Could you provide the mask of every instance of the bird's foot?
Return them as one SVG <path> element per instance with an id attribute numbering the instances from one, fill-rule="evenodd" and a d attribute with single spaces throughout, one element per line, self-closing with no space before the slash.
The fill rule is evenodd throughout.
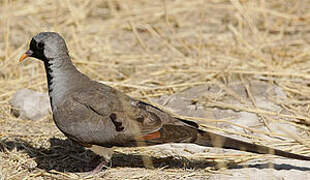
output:
<path id="1" fill-rule="evenodd" d="M 110 159 L 110 161 L 108 161 L 104 159 L 104 160 L 99 163 L 94 169 L 88 172 L 87 173 L 84 177 L 94 176 L 95 175 L 99 173 L 103 168 L 107 169 L 111 167 L 112 167 L 112 163 Z"/>

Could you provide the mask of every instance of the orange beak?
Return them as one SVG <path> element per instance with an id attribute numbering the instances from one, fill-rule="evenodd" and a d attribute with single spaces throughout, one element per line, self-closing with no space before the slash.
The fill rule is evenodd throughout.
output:
<path id="1" fill-rule="evenodd" d="M 29 50 L 27 51 L 20 57 L 19 62 L 23 62 L 24 60 L 25 59 L 32 56 L 33 52 L 34 51 Z"/>

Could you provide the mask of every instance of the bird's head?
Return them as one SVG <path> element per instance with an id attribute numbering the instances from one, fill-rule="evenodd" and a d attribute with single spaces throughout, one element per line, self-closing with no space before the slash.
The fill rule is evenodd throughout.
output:
<path id="1" fill-rule="evenodd" d="M 40 32 L 40 33 L 34 36 L 31 41 L 29 46 L 29 50 L 28 50 L 20 57 L 19 61 L 21 62 L 28 57 L 32 57 L 36 58 L 45 62 L 47 62 L 61 56 L 68 55 L 68 50 L 66 46 L 66 44 L 64 40 L 58 33 L 54 32 Z"/>

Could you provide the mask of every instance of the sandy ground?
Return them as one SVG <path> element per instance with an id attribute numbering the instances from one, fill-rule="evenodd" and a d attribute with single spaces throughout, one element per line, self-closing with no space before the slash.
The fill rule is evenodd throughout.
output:
<path id="1" fill-rule="evenodd" d="M 56 31 L 64 36 L 74 63 L 81 71 L 94 79 L 110 85 L 127 93 L 131 96 L 161 106 L 176 116 L 187 118 L 201 123 L 201 128 L 205 128 L 243 140 L 310 156 L 309 145 L 309 117 L 310 98 L 309 78 L 310 2 L 305 0 L 279 1 L 257 1 L 247 0 L 237 1 L 215 0 L 211 1 L 195 0 L 188 1 L 175 0 L 150 1 L 146 0 L 68 1 L 27 1 L 1 0 L 0 34 L 0 179 L 83 179 L 87 171 L 91 170 L 96 164 L 90 163 L 95 154 L 69 141 L 54 125 L 51 114 L 37 121 L 23 120 L 12 115 L 9 101 L 17 90 L 27 88 L 41 92 L 47 92 L 46 79 L 42 63 L 33 59 L 28 60 L 22 64 L 17 63 L 19 56 L 25 51 L 32 36 L 41 31 Z M 310 162 L 291 160 L 268 155 L 258 155 L 236 151 L 182 144 L 169 144 L 160 146 L 143 148 L 118 148 L 113 159 L 112 167 L 89 179 L 293 179 L 309 179 Z M 152 166 L 145 167 L 145 157 L 152 160 Z"/>

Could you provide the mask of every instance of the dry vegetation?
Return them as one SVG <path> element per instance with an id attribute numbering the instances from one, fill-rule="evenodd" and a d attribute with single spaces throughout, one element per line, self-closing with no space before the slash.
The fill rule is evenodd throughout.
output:
<path id="1" fill-rule="evenodd" d="M 94 155 L 69 141 L 57 130 L 50 116 L 36 122 L 17 119 L 10 114 L 9 100 L 16 90 L 23 88 L 29 88 L 46 93 L 46 79 L 43 65 L 39 61 L 29 60 L 22 64 L 18 64 L 18 57 L 25 51 L 32 36 L 41 31 L 56 31 L 62 34 L 66 40 L 74 63 L 80 70 L 96 80 L 104 81 L 134 97 L 146 100 L 183 91 L 188 88 L 207 83 L 217 85 L 223 88 L 222 96 L 232 95 L 243 104 L 242 108 L 235 105 L 219 103 L 221 98 L 209 96 L 199 99 L 199 103 L 209 106 L 256 113 L 266 121 L 278 120 L 290 122 L 302 131 L 289 141 L 284 142 L 292 148 L 298 146 L 298 153 L 309 154 L 308 126 L 310 122 L 309 54 L 310 28 L 310 0 L 265 1 L 247 0 L 238 1 L 216 0 L 163 0 L 159 1 L 139 0 L 108 0 L 46 1 L 2 0 L 1 4 L 0 31 L 1 35 L 0 46 L 0 179 L 62 179 L 79 178 L 79 173 L 93 168 L 88 163 Z M 254 157 L 224 156 L 205 157 L 205 163 L 188 160 L 184 157 L 178 159 L 169 157 L 165 158 L 154 158 L 155 169 L 144 169 L 140 155 L 148 154 L 141 149 L 119 150 L 113 161 L 113 167 L 100 174 L 103 179 L 117 179 L 128 178 L 137 179 L 206 178 L 212 173 L 221 172 L 206 164 L 213 161 L 225 161 L 229 159 L 234 164 Z M 281 87 L 288 97 L 285 101 L 274 102 L 283 108 L 280 112 L 272 112 L 256 107 L 254 102 L 244 101 L 233 93 L 232 89 L 227 88 L 226 84 L 237 79 L 246 85 L 255 80 L 267 82 L 271 85 Z M 252 137 L 257 142 L 264 144 L 271 144 L 266 141 Z M 266 131 L 271 137 L 273 132 Z"/>

